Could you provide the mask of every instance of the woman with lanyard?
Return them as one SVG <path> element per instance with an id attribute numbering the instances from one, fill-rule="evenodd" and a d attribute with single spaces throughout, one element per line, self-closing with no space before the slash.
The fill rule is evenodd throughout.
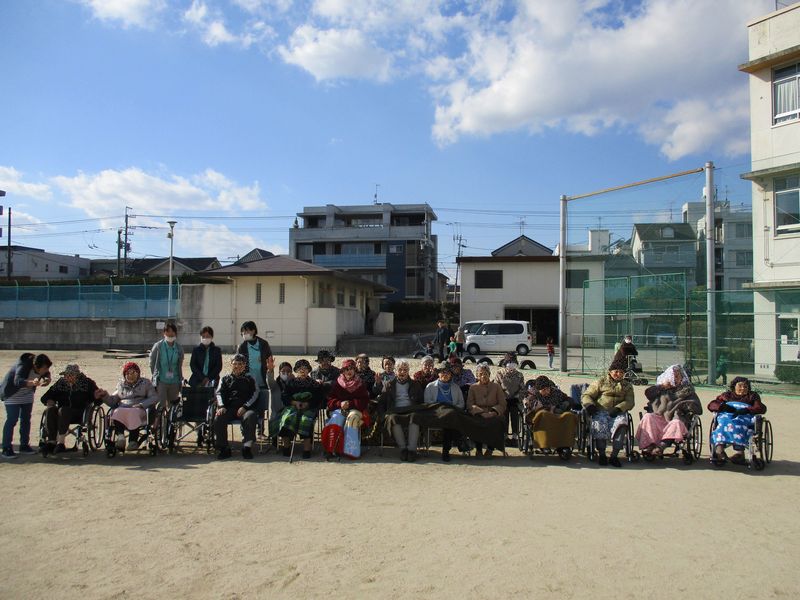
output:
<path id="1" fill-rule="evenodd" d="M 248 358 L 247 372 L 254 378 L 259 388 L 259 397 L 257 403 L 257 407 L 259 434 L 263 436 L 264 413 L 267 407 L 267 392 L 270 383 L 274 381 L 274 359 L 268 342 L 257 335 L 258 331 L 256 324 L 252 321 L 247 321 L 242 324 L 240 331 L 243 340 L 236 352 Z M 278 414 L 270 416 L 277 420 Z"/>
<path id="2" fill-rule="evenodd" d="M 166 322 L 163 331 L 163 339 L 156 342 L 150 352 L 150 368 L 152 376 L 152 382 L 156 389 L 158 396 L 158 406 L 160 411 L 167 410 L 179 400 L 183 376 L 182 367 L 184 359 L 184 352 L 181 345 L 177 343 L 177 326 L 171 322 Z"/>

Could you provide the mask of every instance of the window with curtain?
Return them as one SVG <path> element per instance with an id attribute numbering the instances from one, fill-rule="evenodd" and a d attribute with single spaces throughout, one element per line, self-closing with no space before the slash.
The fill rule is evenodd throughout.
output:
<path id="1" fill-rule="evenodd" d="M 774 108 L 773 124 L 778 124 L 783 122 L 800 118 L 800 64 L 796 64 L 778 69 L 773 72 L 773 96 Z"/>

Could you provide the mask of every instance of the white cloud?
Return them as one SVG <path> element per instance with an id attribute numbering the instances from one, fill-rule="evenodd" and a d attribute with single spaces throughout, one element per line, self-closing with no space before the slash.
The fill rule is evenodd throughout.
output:
<path id="1" fill-rule="evenodd" d="M 247 48 L 263 39 L 274 35 L 272 28 L 262 21 L 258 20 L 248 22 L 239 33 L 232 32 L 226 24 L 224 14 L 217 9 L 212 9 L 202 0 L 193 0 L 191 5 L 183 14 L 183 20 L 195 29 L 200 35 L 203 42 L 207 45 L 213 47 L 225 44 L 237 45 L 243 48 Z"/>
<path id="2" fill-rule="evenodd" d="M 339 30 L 335 29 L 321 30 L 309 25 L 303 25 L 295 30 L 290 39 L 288 46 L 280 47 L 279 52 L 285 62 L 299 66 L 311 73 L 319 81 L 341 78 L 361 78 L 387 82 L 391 68 L 391 56 L 370 42 L 362 32 L 354 29 Z"/>
<path id="3" fill-rule="evenodd" d="M 83 4 L 91 9 L 95 18 L 105 21 L 113 21 L 118 22 L 124 27 L 131 27 L 150 28 L 154 26 L 159 15 L 166 7 L 164 0 L 83 0 Z"/>
<path id="4" fill-rule="evenodd" d="M 232 230 L 224 224 L 212 224 L 197 220 L 193 220 L 182 223 L 178 223 L 175 229 L 175 254 L 179 256 L 215 256 L 222 261 L 238 256 L 242 256 L 254 248 L 261 248 L 277 254 L 285 254 L 289 251 L 284 247 L 251 234 L 240 231 Z"/>
<path id="5" fill-rule="evenodd" d="M 42 183 L 33 183 L 23 181 L 23 174 L 13 167 L 5 166 L 0 166 L 0 189 L 4 190 L 9 197 L 18 196 L 22 196 L 32 198 L 38 200 L 49 200 L 52 195 L 51 190 L 49 185 Z M 10 198 L 6 202 L 14 202 Z"/>
<path id="6" fill-rule="evenodd" d="M 257 181 L 250 186 L 239 186 L 223 175 L 210 169 L 188 178 L 177 175 L 159 176 L 147 173 L 137 168 L 132 167 L 124 170 L 108 169 L 92 175 L 81 173 L 73 177 L 59 176 L 53 178 L 53 183 L 69 197 L 71 205 L 93 217 L 105 217 L 110 214 L 123 212 L 125 206 L 131 207 L 134 212 L 150 212 L 154 210 L 172 212 L 187 210 L 198 211 L 224 211 L 265 209 L 266 205 L 260 199 L 260 189 Z"/>

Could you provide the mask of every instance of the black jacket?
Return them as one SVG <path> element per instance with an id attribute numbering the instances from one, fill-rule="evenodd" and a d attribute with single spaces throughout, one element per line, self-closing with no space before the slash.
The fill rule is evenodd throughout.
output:
<path id="1" fill-rule="evenodd" d="M 306 392 L 311 394 L 311 398 L 309 401 L 309 410 L 319 410 L 322 404 L 323 398 L 323 389 L 319 382 L 310 378 L 303 380 L 293 378 L 287 382 L 282 391 L 282 402 L 285 407 L 290 406 L 294 395 Z"/>
<path id="2" fill-rule="evenodd" d="M 53 384 L 41 398 L 41 402 L 46 405 L 48 401 L 54 401 L 59 408 L 66 407 L 84 411 L 86 407 L 95 402 L 94 392 L 99 388 L 96 383 L 91 379 L 81 373 L 74 387 L 69 386 L 63 376 Z"/>
<path id="3" fill-rule="evenodd" d="M 258 400 L 259 394 L 259 389 L 254 379 L 250 374 L 246 372 L 239 376 L 231 374 L 222 377 L 216 391 L 216 395 L 218 407 L 224 407 L 228 411 L 236 411 L 243 406 L 246 408 L 254 408 Z"/>
<path id="4" fill-rule="evenodd" d="M 207 346 L 199 344 L 192 350 L 190 362 L 191 375 L 189 381 L 189 386 L 197 386 L 201 384 L 203 379 L 207 377 L 210 381 L 219 382 L 222 369 L 222 354 L 221 349 L 212 342 Z M 208 351 L 209 358 L 208 375 L 203 374 L 203 369 L 206 353 Z"/>

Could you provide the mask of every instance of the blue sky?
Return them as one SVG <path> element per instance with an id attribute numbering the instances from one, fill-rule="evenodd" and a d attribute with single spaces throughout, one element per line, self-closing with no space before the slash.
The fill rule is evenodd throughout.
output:
<path id="1" fill-rule="evenodd" d="M 558 198 L 702 166 L 707 159 L 715 162 L 718 191 L 736 204 L 750 204 L 749 186 L 738 178 L 750 166 L 747 76 L 736 69 L 747 57 L 747 21 L 775 9 L 773 0 L 531 0 L 527 2 L 452 0 L 6 0 L 0 3 L 0 184 L 13 211 L 13 243 L 94 257 L 116 256 L 116 233 L 128 205 L 135 216 L 131 257 L 168 255 L 165 220 L 176 218 L 175 255 L 236 257 L 256 246 L 286 253 L 289 227 L 303 205 L 370 203 L 377 188 L 381 202 L 428 202 L 439 215 L 440 269 L 453 276 L 454 233 L 464 236 L 468 255 L 484 255 L 521 232 L 552 247 L 558 238 Z M 700 199 L 704 178 L 699 175 L 571 206 L 570 244 L 585 241 L 587 226 L 601 224 L 626 237 L 632 222 L 679 218 L 681 203 Z"/>

